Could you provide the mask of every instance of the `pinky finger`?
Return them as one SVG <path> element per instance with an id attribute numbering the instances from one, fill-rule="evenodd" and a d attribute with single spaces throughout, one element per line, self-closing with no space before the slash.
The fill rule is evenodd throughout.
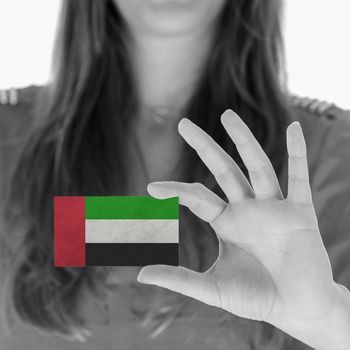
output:
<path id="1" fill-rule="evenodd" d="M 309 176 L 307 160 L 307 153 L 306 144 L 300 124 L 298 122 L 294 122 L 287 128 L 287 146 L 289 158 L 288 159 L 288 195 L 287 199 L 291 202 L 298 204 L 312 204 L 312 198 L 309 180 Z"/>

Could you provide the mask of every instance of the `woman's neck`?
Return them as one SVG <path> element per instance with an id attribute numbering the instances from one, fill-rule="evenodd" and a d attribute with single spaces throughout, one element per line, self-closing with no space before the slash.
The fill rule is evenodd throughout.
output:
<path id="1" fill-rule="evenodd" d="M 148 108 L 158 106 L 169 107 L 180 110 L 185 106 L 194 90 L 202 69 L 210 50 L 214 29 L 207 27 L 205 31 L 178 36 L 169 37 L 167 36 L 152 36 L 148 34 L 138 33 L 133 33 L 134 38 L 131 50 L 132 63 L 139 95 L 141 106 Z"/>

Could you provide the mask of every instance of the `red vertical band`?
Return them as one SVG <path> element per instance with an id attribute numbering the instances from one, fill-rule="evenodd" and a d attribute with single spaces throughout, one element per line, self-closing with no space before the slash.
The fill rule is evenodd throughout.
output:
<path id="1" fill-rule="evenodd" d="M 85 266 L 85 197 L 76 196 L 66 197 L 54 197 L 54 266 Z"/>

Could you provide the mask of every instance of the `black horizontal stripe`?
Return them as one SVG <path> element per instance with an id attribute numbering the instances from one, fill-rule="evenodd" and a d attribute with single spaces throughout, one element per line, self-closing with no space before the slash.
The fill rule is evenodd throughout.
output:
<path id="1" fill-rule="evenodd" d="M 153 264 L 179 265 L 179 243 L 85 243 L 86 255 L 86 266 L 143 266 Z"/>

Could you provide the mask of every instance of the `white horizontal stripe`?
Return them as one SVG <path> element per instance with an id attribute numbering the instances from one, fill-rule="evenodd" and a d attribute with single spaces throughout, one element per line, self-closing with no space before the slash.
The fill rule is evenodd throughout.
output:
<path id="1" fill-rule="evenodd" d="M 174 219 L 170 220 L 85 220 L 85 242 L 88 243 L 179 243 L 179 221 Z"/>

